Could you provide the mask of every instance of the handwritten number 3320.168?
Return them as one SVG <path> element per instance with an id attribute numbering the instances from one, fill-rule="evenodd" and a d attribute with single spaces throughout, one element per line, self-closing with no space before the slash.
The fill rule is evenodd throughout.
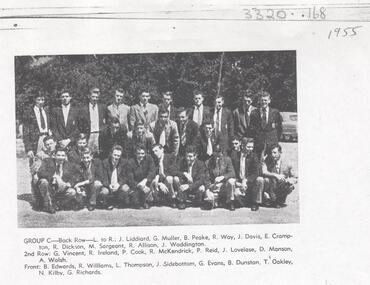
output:
<path id="1" fill-rule="evenodd" d="M 358 33 L 358 29 L 359 29 L 363 26 L 354 26 L 356 27 L 338 28 L 340 27 L 330 30 L 328 35 L 328 39 L 342 37 L 349 37 L 356 36 Z"/>

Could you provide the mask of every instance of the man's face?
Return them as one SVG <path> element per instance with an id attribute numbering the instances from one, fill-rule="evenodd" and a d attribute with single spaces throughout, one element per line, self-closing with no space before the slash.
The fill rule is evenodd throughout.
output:
<path id="1" fill-rule="evenodd" d="M 168 122 L 169 118 L 169 114 L 167 113 L 162 113 L 159 115 L 159 119 L 160 123 L 165 124 Z"/>
<path id="2" fill-rule="evenodd" d="M 140 98 L 139 99 L 141 103 L 145 105 L 149 102 L 150 96 L 151 95 L 147 92 L 143 92 L 140 96 Z"/>
<path id="3" fill-rule="evenodd" d="M 206 124 L 205 127 L 206 134 L 207 136 L 211 136 L 213 132 L 213 128 L 212 124 Z"/>
<path id="4" fill-rule="evenodd" d="M 44 106 L 45 102 L 45 98 L 43 97 L 37 97 L 35 100 L 35 104 L 38 108 L 42 108 Z"/>
<path id="5" fill-rule="evenodd" d="M 49 139 L 47 140 L 46 140 L 44 144 L 45 148 L 48 152 L 54 151 L 55 149 L 56 143 L 53 139 Z"/>
<path id="6" fill-rule="evenodd" d="M 163 103 L 166 107 L 170 106 L 173 100 L 172 101 L 172 97 L 173 96 L 164 94 L 163 97 Z"/>
<path id="7" fill-rule="evenodd" d="M 249 142 L 247 143 L 242 145 L 242 149 L 243 153 L 248 154 L 248 155 L 252 153 L 254 147 L 254 143 L 253 142 Z"/>
<path id="8" fill-rule="evenodd" d="M 67 92 L 63 93 L 62 92 L 60 99 L 61 97 L 61 103 L 66 106 L 70 103 L 71 99 L 71 97 L 69 93 Z"/>
<path id="9" fill-rule="evenodd" d="M 87 146 L 87 140 L 85 139 L 81 139 L 77 141 L 77 146 L 79 150 L 81 150 Z"/>
<path id="10" fill-rule="evenodd" d="M 100 95 L 100 91 L 96 90 L 94 92 L 93 90 L 90 94 L 90 98 L 89 96 L 91 104 L 95 105 L 96 103 L 97 105 Z"/>
<path id="11" fill-rule="evenodd" d="M 114 132 L 117 132 L 119 130 L 120 126 L 120 124 L 118 123 L 112 123 L 111 128 Z"/>
<path id="12" fill-rule="evenodd" d="M 137 149 L 136 152 L 136 157 L 138 161 L 142 161 L 145 156 L 145 151 L 142 149 Z"/>
<path id="13" fill-rule="evenodd" d="M 271 154 L 274 160 L 277 161 L 280 159 L 281 154 L 278 149 L 277 147 L 273 149 L 272 148 Z"/>
<path id="14" fill-rule="evenodd" d="M 193 163 L 196 157 L 195 153 L 190 152 L 186 154 L 186 160 L 189 165 Z"/>
<path id="15" fill-rule="evenodd" d="M 159 159 L 163 157 L 164 150 L 162 150 L 164 149 L 157 146 L 153 148 L 153 152 L 155 156 Z"/>
<path id="16" fill-rule="evenodd" d="M 140 136 L 144 135 L 145 131 L 145 127 L 142 125 L 138 125 L 136 128 L 136 132 L 138 136 Z"/>
<path id="17" fill-rule="evenodd" d="M 238 151 L 240 150 L 240 141 L 238 140 L 233 140 L 232 142 L 232 146 L 233 150 Z"/>
<path id="18" fill-rule="evenodd" d="M 267 108 L 270 103 L 270 101 L 271 101 L 269 96 L 264 96 L 259 99 L 259 100 L 261 108 Z"/>
<path id="19" fill-rule="evenodd" d="M 82 160 L 85 165 L 89 165 L 89 164 L 92 160 L 92 155 L 90 153 L 86 153 L 82 155 Z"/>
<path id="20" fill-rule="evenodd" d="M 251 97 L 247 96 L 243 96 L 243 100 L 242 100 L 244 105 L 248 107 L 252 104 L 252 100 Z"/>
<path id="21" fill-rule="evenodd" d="M 66 159 L 66 152 L 61 150 L 62 151 L 57 151 L 55 157 L 58 164 L 63 163 Z"/>
<path id="22" fill-rule="evenodd" d="M 215 105 L 217 109 L 219 109 L 223 107 L 224 102 L 222 98 L 217 98 L 215 102 Z"/>
<path id="23" fill-rule="evenodd" d="M 187 122 L 188 118 L 188 117 L 186 113 L 186 111 L 182 111 L 184 112 L 179 113 L 178 117 L 181 124 L 183 124 Z"/>
<path id="24" fill-rule="evenodd" d="M 115 94 L 115 100 L 116 104 L 121 104 L 121 103 L 123 99 L 123 93 L 119 92 L 120 91 L 116 91 Z"/>
<path id="25" fill-rule="evenodd" d="M 194 96 L 194 103 L 197 107 L 198 106 L 202 105 L 204 99 L 202 94 L 198 94 Z"/>
<path id="26" fill-rule="evenodd" d="M 112 162 L 113 164 L 117 164 L 121 157 L 122 152 L 119 150 L 115 149 L 115 151 L 114 149 L 111 155 Z"/>

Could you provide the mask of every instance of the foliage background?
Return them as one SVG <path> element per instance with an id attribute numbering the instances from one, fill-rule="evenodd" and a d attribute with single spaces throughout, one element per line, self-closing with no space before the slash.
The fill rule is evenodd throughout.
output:
<path id="1" fill-rule="evenodd" d="M 174 91 L 174 102 L 175 106 L 191 107 L 193 90 L 198 89 L 205 93 L 205 105 L 211 105 L 217 93 L 220 68 L 221 52 L 211 53 L 177 53 L 93 55 L 21 56 L 15 57 L 15 80 L 16 114 L 17 120 L 22 122 L 32 105 L 34 95 L 41 91 L 46 97 L 48 105 L 53 106 L 58 105 L 58 96 L 62 89 L 67 89 L 71 92 L 74 104 L 81 104 L 87 100 L 88 90 L 95 85 L 101 89 L 101 100 L 109 104 L 115 89 L 121 87 L 126 91 L 124 102 L 130 105 L 136 103 L 138 93 L 143 89 L 149 89 L 152 95 L 151 101 L 159 104 L 161 92 L 169 90 Z M 232 109 L 237 106 L 240 92 L 248 87 L 255 91 L 266 90 L 272 95 L 272 106 L 282 111 L 297 112 L 296 59 L 296 51 L 260 51 L 256 52 L 224 52 L 220 93 L 225 96 L 226 105 Z"/>

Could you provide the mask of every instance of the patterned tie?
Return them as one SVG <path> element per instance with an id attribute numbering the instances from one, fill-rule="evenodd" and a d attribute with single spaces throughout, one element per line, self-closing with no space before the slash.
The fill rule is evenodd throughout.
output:
<path id="1" fill-rule="evenodd" d="M 180 139 L 182 146 L 185 146 L 186 144 L 186 123 L 184 123 L 183 125 L 182 123 L 181 130 L 181 134 Z"/>
<path id="2" fill-rule="evenodd" d="M 41 129 L 44 130 L 46 128 L 46 124 L 45 119 L 43 115 L 42 108 L 39 108 L 40 118 L 41 125 Z"/>

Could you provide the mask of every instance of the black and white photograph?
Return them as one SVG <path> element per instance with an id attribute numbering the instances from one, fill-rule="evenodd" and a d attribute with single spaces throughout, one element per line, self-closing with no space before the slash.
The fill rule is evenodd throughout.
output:
<path id="1" fill-rule="evenodd" d="M 259 224 L 280 224 L 299 223 L 298 142 L 297 83 L 297 59 L 295 50 L 260 51 L 106 54 L 45 55 L 19 55 L 14 57 L 15 73 L 15 96 L 18 228 L 30 228 L 157 226 Z"/>

